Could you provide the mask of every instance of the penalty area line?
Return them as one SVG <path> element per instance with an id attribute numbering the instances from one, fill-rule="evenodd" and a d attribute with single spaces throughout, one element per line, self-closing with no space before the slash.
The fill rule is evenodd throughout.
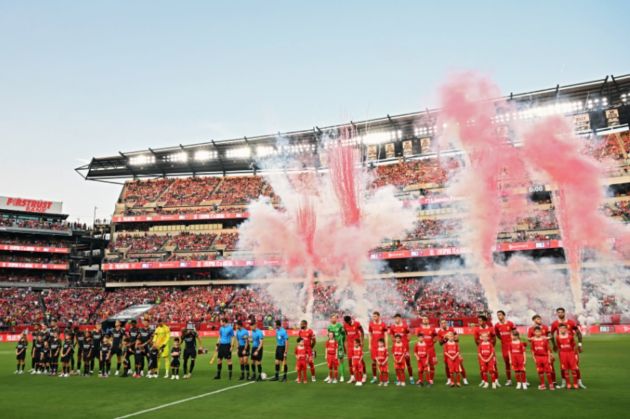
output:
<path id="1" fill-rule="evenodd" d="M 124 419 L 152 412 L 173 406 L 191 401 L 221 393 L 246 386 L 257 383 L 254 381 L 244 383 L 227 387 L 210 392 L 201 394 L 194 396 L 160 405 L 128 414 L 121 416 L 116 417 L 113 419 Z M 326 361 L 321 363 L 315 364 L 315 366 L 319 366 L 326 365 Z M 293 374 L 298 371 L 294 370 L 287 373 L 288 374 Z"/>

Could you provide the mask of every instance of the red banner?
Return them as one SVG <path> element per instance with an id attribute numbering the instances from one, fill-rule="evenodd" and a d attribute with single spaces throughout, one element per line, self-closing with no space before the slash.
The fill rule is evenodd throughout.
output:
<path id="1" fill-rule="evenodd" d="M 452 255 L 456 255 L 469 252 L 469 250 L 463 247 L 449 247 L 445 248 L 431 248 L 411 250 L 400 250 L 374 253 L 370 254 L 370 259 L 376 260 L 400 259 L 422 257 L 432 257 Z M 559 240 L 547 240 L 545 241 L 519 242 L 506 242 L 498 243 L 495 248 L 496 252 L 517 251 L 543 249 L 561 248 L 563 243 Z"/>
<path id="2" fill-rule="evenodd" d="M 29 252 L 49 253 L 64 254 L 68 254 L 71 250 L 68 248 L 49 247 L 41 246 L 19 245 L 4 244 L 0 244 L 0 250 L 3 251 Z"/>
<path id="3" fill-rule="evenodd" d="M 106 263 L 102 265 L 104 271 L 125 270 L 181 269 L 209 268 L 226 267 L 271 266 L 277 266 L 282 262 L 278 259 L 258 260 L 231 260 L 196 261 L 137 262 Z M 460 247 L 450 247 L 448 248 L 432 248 L 412 250 L 402 250 L 386 252 L 373 253 L 369 255 L 370 259 L 376 260 L 401 259 L 423 257 L 432 257 L 452 255 L 456 255 L 468 252 L 467 249 Z M 496 245 L 495 251 L 499 252 L 543 249 L 560 248 L 562 245 L 560 240 L 547 240 L 549 241 L 501 243 Z"/>
<path id="4" fill-rule="evenodd" d="M 208 220 L 235 219 L 241 219 L 248 218 L 249 214 L 246 212 L 241 213 L 209 213 L 187 214 L 163 214 L 149 215 L 127 216 L 112 216 L 112 222 L 116 223 L 149 222 L 187 221 Z"/>
<path id="5" fill-rule="evenodd" d="M 47 264 L 39 263 L 17 262 L 8 262 L 0 261 L 0 268 L 25 269 L 51 270 L 69 270 L 69 264 Z"/>
<path id="6" fill-rule="evenodd" d="M 177 261 L 153 262 L 104 263 L 102 267 L 103 271 L 124 270 L 134 270 L 173 269 L 185 269 L 208 268 L 233 267 L 264 266 L 276 266 L 280 264 L 280 261 L 276 259 L 262 260 L 228 260 Z"/>

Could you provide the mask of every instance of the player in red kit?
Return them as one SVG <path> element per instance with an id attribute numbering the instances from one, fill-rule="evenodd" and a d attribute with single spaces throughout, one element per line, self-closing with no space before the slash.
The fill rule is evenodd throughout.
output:
<path id="1" fill-rule="evenodd" d="M 454 328 L 448 325 L 447 320 L 443 319 L 440 322 L 440 326 L 437 331 L 437 340 L 442 347 L 447 341 L 446 337 L 449 332 L 453 333 L 457 342 L 458 340 L 458 336 Z M 445 370 L 445 374 L 447 378 L 446 386 L 451 384 L 450 377 L 450 373 L 448 369 L 448 364 L 446 356 L 443 350 L 443 358 Z M 462 357 L 461 371 L 464 385 L 468 385 L 468 381 L 466 375 L 466 371 L 463 363 L 463 359 Z"/>
<path id="2" fill-rule="evenodd" d="M 437 358 L 435 350 L 435 343 L 438 337 L 434 327 L 431 326 L 428 316 L 422 316 L 422 325 L 418 328 L 417 332 L 422 334 L 424 342 L 425 342 L 428 355 L 427 364 L 429 378 L 427 379 L 428 383 L 432 385 L 433 383 L 435 372 L 435 366 L 437 363 Z M 417 376 L 421 376 L 420 370 Z"/>
<path id="3" fill-rule="evenodd" d="M 316 343 L 316 339 L 315 334 L 312 329 L 308 329 L 308 324 L 306 320 L 302 320 L 300 323 L 300 329 L 298 332 L 298 337 L 302 338 L 308 355 L 307 364 L 310 369 L 311 376 L 311 380 L 315 383 L 316 379 L 314 361 L 314 354 L 313 349 Z"/>
<path id="4" fill-rule="evenodd" d="M 575 348 L 575 341 L 574 334 L 570 334 L 568 324 L 561 323 L 558 327 L 558 333 L 556 337 L 557 346 L 558 346 L 562 376 L 568 390 L 572 388 L 577 389 L 579 388 L 579 373 L 578 354 Z M 571 374 L 573 377 L 573 386 L 571 383 Z"/>
<path id="5" fill-rule="evenodd" d="M 552 338 L 556 339 L 559 332 L 559 326 L 563 324 L 567 326 L 567 331 L 571 336 L 576 335 L 578 340 L 577 355 L 577 362 L 579 367 L 579 353 L 583 352 L 582 345 L 582 334 L 576 322 L 566 318 L 566 312 L 564 308 L 559 308 L 556 310 L 557 320 L 552 323 L 551 330 Z M 581 388 L 586 389 L 586 388 L 581 379 L 581 374 L 578 367 L 577 372 L 577 385 Z M 559 387 L 564 387 L 566 378 L 563 377 L 563 384 Z M 556 342 L 555 347 L 559 346 Z"/>
<path id="6" fill-rule="evenodd" d="M 378 342 L 383 338 L 386 348 L 388 344 L 387 337 L 387 325 L 382 320 L 379 312 L 375 311 L 372 315 L 372 320 L 369 324 L 368 332 L 369 334 L 369 346 L 372 363 L 372 369 L 373 377 L 370 383 L 374 383 L 377 381 L 380 374 L 378 370 L 378 363 L 377 358 Z"/>
<path id="7" fill-rule="evenodd" d="M 433 383 L 430 366 L 430 358 L 432 354 L 429 346 L 422 331 L 418 331 L 417 336 L 417 340 L 414 346 L 414 355 L 417 361 L 418 375 L 418 379 L 417 384 L 423 387 L 424 383 L 425 374 L 426 372 L 426 381 L 430 387 Z"/>
<path id="8" fill-rule="evenodd" d="M 389 380 L 389 369 L 388 371 L 389 360 L 388 351 L 385 339 L 384 337 L 377 342 L 376 355 L 376 361 L 378 365 L 379 371 L 379 386 L 388 386 Z"/>
<path id="9" fill-rule="evenodd" d="M 551 348 L 549 361 L 550 363 L 551 376 L 551 380 L 555 385 L 556 381 L 555 358 L 553 352 L 557 350 L 556 346 L 555 341 L 551 335 L 550 328 L 542 322 L 542 317 L 537 314 L 532 317 L 533 324 L 529 327 L 528 332 L 528 340 L 532 340 L 536 333 L 536 328 L 540 328 L 542 338 L 547 339 L 550 343 Z"/>
<path id="10" fill-rule="evenodd" d="M 336 341 L 333 333 L 328 333 L 328 339 L 325 344 L 326 352 L 326 359 L 329 371 L 328 378 L 329 378 L 328 383 L 335 384 L 338 382 L 338 371 L 339 367 L 338 350 L 339 346 L 337 341 Z"/>
<path id="11" fill-rule="evenodd" d="M 481 341 L 480 337 L 483 333 L 488 334 L 489 341 L 493 347 L 496 345 L 496 334 L 494 328 L 489 324 L 488 317 L 481 313 L 478 317 L 478 322 L 477 326 L 473 330 L 473 334 L 474 340 L 477 346 L 478 346 Z M 498 388 L 500 385 L 497 378 L 495 382 Z M 480 382 L 479 387 L 484 385 L 483 381 Z M 498 370 L 496 366 L 494 370 Z M 495 361 L 496 363 L 496 356 Z"/>
<path id="12" fill-rule="evenodd" d="M 528 386 L 525 369 L 526 355 L 526 349 L 527 343 L 520 340 L 520 336 L 517 330 L 512 330 L 512 338 L 510 344 L 510 363 L 515 375 L 517 383 L 516 389 L 527 390 Z"/>
<path id="13" fill-rule="evenodd" d="M 398 386 L 405 386 L 406 384 L 405 370 L 406 360 L 409 356 L 408 351 L 408 345 L 405 345 L 400 334 L 396 334 L 394 337 L 394 343 L 392 346 L 392 353 L 394 361 L 394 366 L 396 374 L 397 379 L 396 384 Z"/>
<path id="14" fill-rule="evenodd" d="M 295 350 L 296 362 L 296 369 L 298 377 L 297 379 L 297 383 L 307 383 L 307 369 L 308 353 L 302 338 L 297 338 L 297 345 Z"/>
<path id="15" fill-rule="evenodd" d="M 405 363 L 409 377 L 410 383 L 412 384 L 414 383 L 413 376 L 413 372 L 411 364 L 411 360 L 409 354 L 409 338 L 408 338 L 410 331 L 406 323 L 402 320 L 402 316 L 399 314 L 395 314 L 393 323 L 390 327 L 390 333 L 392 336 L 399 335 L 401 336 L 401 343 L 405 346 L 406 350 L 406 354 Z"/>
<path id="16" fill-rule="evenodd" d="M 545 379 L 546 374 L 550 390 L 555 390 L 555 381 L 552 375 L 552 353 L 550 347 L 549 340 L 545 335 L 544 337 L 542 328 L 538 326 L 534 328 L 534 332 L 530 339 L 530 343 L 538 374 L 540 381 L 539 390 L 546 390 Z"/>
<path id="17" fill-rule="evenodd" d="M 360 339 L 355 339 L 351 354 L 352 363 L 352 367 L 356 381 L 356 386 L 362 386 L 364 381 L 363 379 L 365 364 L 363 357 L 363 351 L 362 344 Z"/>
<path id="18" fill-rule="evenodd" d="M 478 346 L 478 358 L 483 384 L 483 388 L 489 388 L 489 383 L 492 382 L 492 389 L 496 389 L 496 377 L 497 373 L 495 369 L 496 362 L 495 361 L 496 355 L 494 347 L 489 340 L 489 335 L 485 333 L 480 336 L 480 342 Z"/>
<path id="19" fill-rule="evenodd" d="M 451 387 L 458 386 L 456 387 L 461 387 L 461 381 L 460 383 L 461 373 L 461 356 L 460 349 L 458 344 L 455 340 L 455 335 L 450 332 L 447 336 L 447 341 L 444 345 L 444 349 L 449 365 L 449 369 L 451 376 Z"/>
<path id="20" fill-rule="evenodd" d="M 512 331 L 516 329 L 514 323 L 506 319 L 506 315 L 503 310 L 499 310 L 497 313 L 498 322 L 495 324 L 494 329 L 496 336 L 500 339 L 503 359 L 505 365 L 506 381 L 505 385 L 509 387 L 512 383 L 511 378 L 510 351 L 510 343 L 512 339 Z"/>
<path id="21" fill-rule="evenodd" d="M 355 320 L 350 316 L 344 316 L 344 329 L 346 333 L 346 352 L 350 353 L 353 348 L 354 343 L 356 339 L 359 339 L 363 347 L 364 331 L 362 327 L 359 322 Z M 349 355 L 348 359 L 350 372 L 351 377 L 348 383 L 353 383 L 356 379 L 355 375 L 354 375 L 351 357 Z M 365 372 L 365 364 L 362 357 L 363 369 Z M 363 378 L 366 380 L 366 377 Z"/>

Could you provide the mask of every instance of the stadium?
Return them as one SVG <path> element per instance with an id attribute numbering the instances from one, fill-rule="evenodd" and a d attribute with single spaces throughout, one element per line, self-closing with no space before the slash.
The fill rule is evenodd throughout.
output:
<path id="1" fill-rule="evenodd" d="M 61 201 L 26 194 L 0 196 L 0 379 L 4 417 L 93 417 L 97 418 L 230 416 L 365 417 L 436 415 L 539 417 L 621 417 L 627 408 L 627 371 L 630 321 L 630 74 L 611 75 L 506 94 L 488 77 L 475 71 L 445 77 L 436 100 L 415 112 L 309 127 L 301 130 L 203 141 L 175 141 L 168 147 L 148 143 L 145 149 L 119 150 L 114 146 L 74 169 L 84 186 L 108 188 L 118 194 L 103 220 L 74 221 Z"/>

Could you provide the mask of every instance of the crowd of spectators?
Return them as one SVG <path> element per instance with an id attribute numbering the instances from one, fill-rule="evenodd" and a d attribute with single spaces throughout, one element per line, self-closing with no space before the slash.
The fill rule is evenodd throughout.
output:
<path id="1" fill-rule="evenodd" d="M 159 252 L 168 240 L 170 236 L 144 233 L 143 235 L 132 235 L 118 234 L 114 240 L 109 245 L 110 250 L 115 250 L 128 249 L 128 253 L 150 253 Z"/>
<path id="2" fill-rule="evenodd" d="M 72 229 L 86 230 L 87 228 L 86 224 L 76 223 L 71 223 L 59 220 L 33 219 L 27 219 L 14 217 L 4 214 L 0 214 L 0 226 L 27 229 L 38 229 L 58 231 L 64 231 Z"/>
<path id="3" fill-rule="evenodd" d="M 0 244 L 7 245 L 35 246 L 44 247 L 66 248 L 70 247 L 70 243 L 66 240 L 62 240 L 53 238 L 48 238 L 42 239 L 29 237 L 19 236 L 2 236 L 0 239 Z"/>
<path id="4" fill-rule="evenodd" d="M 585 140 L 582 152 L 590 155 L 599 160 L 610 159 L 617 160 L 621 160 L 625 158 L 625 154 L 630 150 L 628 146 L 628 134 L 626 132 L 618 138 L 615 134 L 604 136 L 606 137 L 593 136 Z M 621 149 L 625 146 L 625 150 Z"/>
<path id="5" fill-rule="evenodd" d="M 454 158 L 449 158 L 443 159 L 432 158 L 428 159 L 408 161 L 403 161 L 393 164 L 376 166 L 373 184 L 374 187 L 380 187 L 388 185 L 393 185 L 400 189 L 413 185 L 444 185 L 447 181 L 450 175 L 460 167 L 459 160 Z"/>
<path id="6" fill-rule="evenodd" d="M 61 283 L 66 281 L 66 273 L 63 271 L 35 270 L 8 270 L 4 269 L 0 271 L 0 282 L 32 283 Z"/>
<path id="7" fill-rule="evenodd" d="M 95 320 L 94 314 L 103 302 L 105 295 L 105 290 L 98 288 L 69 288 L 65 289 L 50 289 L 42 292 L 44 315 L 46 319 L 55 319 L 59 321 L 63 324 L 67 324 L 71 321 L 76 324 L 87 324 Z"/>
<path id="8" fill-rule="evenodd" d="M 218 177 L 189 177 L 187 178 L 175 178 L 160 198 L 160 202 L 165 207 L 170 207 L 193 206 L 201 204 L 205 200 L 213 199 L 213 193 L 222 179 Z"/>
<path id="9" fill-rule="evenodd" d="M 622 221 L 626 222 L 630 222 L 630 200 L 617 201 L 606 205 L 605 211 L 608 216 L 615 217 L 620 217 Z"/>
<path id="10" fill-rule="evenodd" d="M 24 325 L 40 323 L 43 319 L 43 313 L 38 292 L 25 288 L 0 288 L 0 330 L 5 329 L 10 329 L 18 325 Z"/>
<path id="11" fill-rule="evenodd" d="M 64 255 L 45 253 L 32 254 L 28 253 L 0 253 L 0 261 L 5 262 L 33 263 L 52 264 L 62 264 L 68 262 L 67 255 Z"/>

